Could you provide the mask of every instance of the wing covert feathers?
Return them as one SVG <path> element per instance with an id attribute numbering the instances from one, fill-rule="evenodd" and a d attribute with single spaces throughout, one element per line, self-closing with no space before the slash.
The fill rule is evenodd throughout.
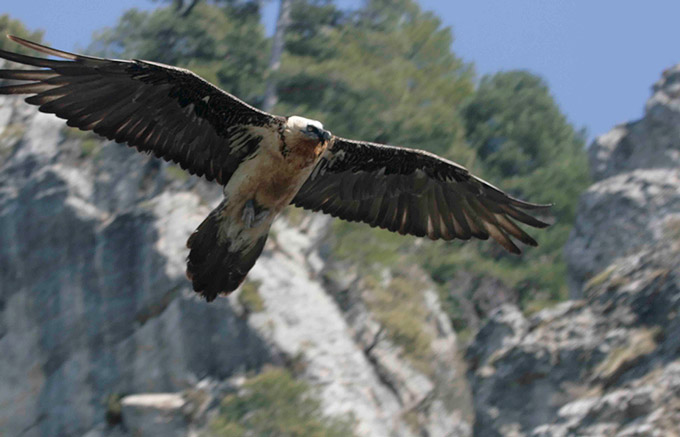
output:
<path id="1" fill-rule="evenodd" d="M 491 237 L 509 251 L 517 254 L 521 252 L 513 239 L 532 247 L 538 243 L 515 222 L 537 228 L 543 228 L 549 225 L 526 212 L 544 213 L 551 206 L 526 202 L 512 197 L 490 184 L 469 173 L 464 167 L 424 151 L 335 138 L 333 142 L 292 202 L 297 206 L 316 211 L 321 211 L 348 221 L 359 221 L 395 232 L 444 240 L 477 238 L 484 239 Z"/>

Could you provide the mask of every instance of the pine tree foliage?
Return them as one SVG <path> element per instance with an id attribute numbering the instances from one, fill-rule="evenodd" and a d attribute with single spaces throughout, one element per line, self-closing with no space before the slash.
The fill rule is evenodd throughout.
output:
<path id="1" fill-rule="evenodd" d="M 89 51 L 105 56 L 121 58 L 139 58 L 188 68 L 250 103 L 258 104 L 264 91 L 264 80 L 269 48 L 260 19 L 259 8 L 251 2 L 232 2 L 201 2 L 194 7 L 189 15 L 184 16 L 173 7 L 165 7 L 150 11 L 130 10 L 125 12 L 115 27 L 103 31 L 96 36 Z"/>
<path id="2" fill-rule="evenodd" d="M 463 141 L 463 123 L 459 110 L 461 101 L 471 95 L 473 88 L 470 69 L 450 51 L 452 35 L 433 14 L 422 12 L 412 1 L 404 1 L 405 8 L 395 7 L 394 2 L 368 1 L 365 9 L 352 13 L 342 13 L 326 1 L 310 5 L 298 0 L 293 11 L 293 24 L 289 34 L 288 51 L 283 63 L 280 93 L 281 107 L 284 113 L 300 112 L 320 119 L 338 135 L 354 138 L 421 148 L 446 154 L 454 144 Z"/>

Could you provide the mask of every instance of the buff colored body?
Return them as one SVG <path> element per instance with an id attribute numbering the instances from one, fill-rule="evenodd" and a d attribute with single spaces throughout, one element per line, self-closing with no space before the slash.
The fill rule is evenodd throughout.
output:
<path id="1" fill-rule="evenodd" d="M 269 129 L 256 127 L 252 128 L 254 134 L 263 136 L 262 145 L 256 156 L 240 165 L 224 188 L 224 194 L 229 203 L 222 211 L 222 223 L 219 234 L 220 239 L 231 240 L 234 248 L 246 247 L 267 234 L 275 217 L 288 205 L 308 177 L 321 156 L 328 146 L 329 141 L 320 141 L 305 134 L 305 130 L 309 124 L 315 124 L 323 128 L 318 122 L 295 116 L 288 119 L 280 139 Z M 246 203 L 251 200 L 259 207 L 267 211 L 266 217 L 250 228 L 244 220 L 243 213 Z"/>

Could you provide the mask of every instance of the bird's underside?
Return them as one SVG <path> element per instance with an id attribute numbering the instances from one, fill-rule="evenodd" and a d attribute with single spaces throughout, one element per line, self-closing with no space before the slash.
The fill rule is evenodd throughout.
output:
<path id="1" fill-rule="evenodd" d="M 13 41 L 59 60 L 28 56 L 0 50 L 0 57 L 29 67 L 0 70 L 0 80 L 20 81 L 0 84 L 0 94 L 27 94 L 26 102 L 66 120 L 69 126 L 92 131 L 104 137 L 178 164 L 187 171 L 224 186 L 224 199 L 188 239 L 187 274 L 195 290 L 210 301 L 220 294 L 228 294 L 239 286 L 262 252 L 273 219 L 289 204 L 405 234 L 447 240 L 491 237 L 512 253 L 521 252 L 512 238 L 533 247 L 537 243 L 516 222 L 539 228 L 548 226 L 527 212 L 544 210 L 549 206 L 520 201 L 471 174 L 463 167 L 425 151 L 349 140 L 333 136 L 318 122 L 300 117 L 278 117 L 259 110 L 212 85 L 187 70 L 142 60 L 114 60 L 78 55 L 53 49 L 15 37 L 10 37 Z"/>

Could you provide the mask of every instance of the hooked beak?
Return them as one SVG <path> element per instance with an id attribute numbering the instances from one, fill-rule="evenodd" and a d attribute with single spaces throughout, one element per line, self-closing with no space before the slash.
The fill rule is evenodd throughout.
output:
<path id="1" fill-rule="evenodd" d="M 322 139 L 324 142 L 328 142 L 331 139 L 332 135 L 330 131 L 324 130 L 322 132 Z"/>

